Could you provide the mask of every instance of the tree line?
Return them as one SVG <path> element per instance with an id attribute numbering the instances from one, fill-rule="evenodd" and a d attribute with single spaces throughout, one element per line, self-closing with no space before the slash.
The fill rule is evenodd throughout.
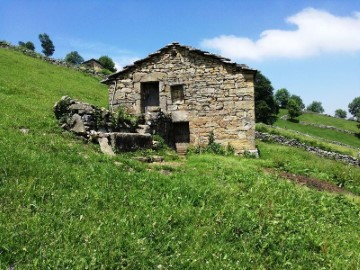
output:
<path id="1" fill-rule="evenodd" d="M 38 38 L 39 38 L 41 45 L 42 49 L 42 53 L 47 57 L 49 57 L 53 55 L 55 51 L 55 47 L 53 43 L 48 34 L 44 33 L 43 34 L 39 34 Z M 71 64 L 78 65 L 84 62 L 84 58 L 76 51 L 71 51 L 66 55 L 64 59 L 67 63 Z M 115 72 L 116 70 L 114 61 L 108 56 L 104 55 L 97 59 L 105 69 L 111 71 L 111 72 Z M 26 42 L 20 41 L 18 43 L 19 46 L 29 50 L 35 51 L 35 47 L 33 42 L 29 41 Z"/>
<path id="2" fill-rule="evenodd" d="M 273 124 L 276 120 L 280 109 L 287 109 L 289 117 L 293 120 L 299 116 L 305 111 L 317 113 L 323 113 L 324 109 L 320 101 L 312 101 L 306 108 L 300 96 L 292 94 L 285 88 L 281 88 L 275 92 L 270 80 L 259 71 L 256 73 L 254 85 L 255 87 L 255 114 L 256 122 L 262 122 L 266 124 Z M 360 97 L 357 97 L 348 105 L 348 109 L 355 119 L 360 122 Z M 347 112 L 342 109 L 336 109 L 334 115 L 335 117 L 342 118 L 347 118 Z"/>

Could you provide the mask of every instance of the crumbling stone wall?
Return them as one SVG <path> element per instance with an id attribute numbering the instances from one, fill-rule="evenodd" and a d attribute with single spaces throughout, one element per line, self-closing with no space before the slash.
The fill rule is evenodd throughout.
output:
<path id="1" fill-rule="evenodd" d="M 153 148 L 153 142 L 151 134 L 147 133 L 140 127 L 133 133 L 129 132 L 130 128 L 115 126 L 112 113 L 106 109 L 72 99 L 68 96 L 64 96 L 55 104 L 53 109 L 56 117 L 59 121 L 63 129 L 70 131 L 90 141 L 97 142 L 99 143 L 102 151 L 107 154 L 114 155 L 114 151 L 133 151 L 139 149 Z"/>
<path id="2" fill-rule="evenodd" d="M 357 166 L 360 166 L 360 160 L 351 156 L 323 150 L 317 147 L 309 146 L 295 139 L 289 139 L 283 136 L 279 135 L 272 134 L 260 132 L 256 131 L 256 138 L 262 141 L 269 142 L 274 142 L 282 145 L 294 147 L 303 149 L 307 151 L 323 157 L 336 160 L 341 161 L 345 163 Z"/>
<path id="3" fill-rule="evenodd" d="M 141 83 L 159 81 L 159 106 L 163 112 L 171 117 L 175 121 L 189 122 L 190 134 L 190 143 L 194 145 L 207 145 L 209 132 L 214 132 L 215 141 L 226 147 L 229 143 L 237 153 L 247 150 L 255 150 L 254 84 L 254 77 L 255 71 L 247 69 L 242 69 L 237 65 L 224 63 L 220 58 L 206 56 L 186 47 L 173 44 L 160 53 L 149 56 L 147 60 L 135 64 L 133 68 L 129 68 L 125 72 L 121 72 L 117 78 L 109 82 L 109 102 L 111 107 L 115 108 L 121 105 L 125 106 L 135 114 L 142 114 L 142 109 Z M 171 88 L 175 85 L 182 85 L 184 92 L 183 100 L 173 101 L 171 95 Z"/>

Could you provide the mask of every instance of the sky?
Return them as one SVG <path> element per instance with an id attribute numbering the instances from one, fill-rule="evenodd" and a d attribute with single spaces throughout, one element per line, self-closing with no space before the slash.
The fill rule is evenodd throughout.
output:
<path id="1" fill-rule="evenodd" d="M 54 58 L 64 58 L 70 51 L 77 51 L 85 60 L 107 55 L 113 59 L 118 69 L 138 59 L 143 58 L 172 42 L 178 42 L 227 57 L 240 64 L 244 64 L 258 70 L 270 80 L 275 90 L 285 88 L 292 94 L 299 95 L 307 106 L 313 101 L 321 101 L 326 114 L 333 115 L 335 110 L 339 108 L 347 110 L 349 103 L 356 97 L 360 96 L 360 0 L 354 0 L 203 0 L 65 0 L 0 0 L 0 40 L 5 40 L 15 45 L 20 41 L 32 41 L 39 53 L 42 47 L 37 36 L 41 33 L 48 33 L 55 46 Z"/>

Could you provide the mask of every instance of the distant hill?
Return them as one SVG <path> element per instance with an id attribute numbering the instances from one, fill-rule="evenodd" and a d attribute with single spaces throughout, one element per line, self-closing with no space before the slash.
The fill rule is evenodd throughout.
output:
<path id="1" fill-rule="evenodd" d="M 59 127 L 52 111 L 53 104 L 65 95 L 103 107 L 107 107 L 107 89 L 97 79 L 74 70 L 52 65 L 11 50 L 0 48 L 0 269 L 258 269 L 306 268 L 311 269 L 360 269 L 360 218 L 360 168 L 318 156 L 300 149 L 257 141 L 261 158 L 190 154 L 184 159 L 179 159 L 169 150 L 120 154 L 114 157 L 103 156 L 96 144 L 84 142 Z M 360 142 L 355 135 L 329 129 L 280 120 L 272 127 L 258 125 L 261 129 L 299 139 L 312 144 L 355 156 Z M 304 115 L 299 119 L 304 122 L 330 125 L 356 133 L 353 124 L 329 117 L 329 122 L 317 115 Z M 145 164 L 132 159 L 138 155 L 164 155 L 165 162 L 156 164 Z"/>

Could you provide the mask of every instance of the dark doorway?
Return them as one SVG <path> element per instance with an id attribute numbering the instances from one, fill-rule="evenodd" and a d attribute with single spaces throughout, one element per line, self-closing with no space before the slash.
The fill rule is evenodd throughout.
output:
<path id="1" fill-rule="evenodd" d="M 180 155 L 185 155 L 187 151 L 188 146 L 190 142 L 190 135 L 189 122 L 180 122 L 176 123 L 173 123 L 173 128 L 175 145 L 177 153 Z"/>
<path id="2" fill-rule="evenodd" d="M 190 141 L 190 135 L 189 122 L 180 122 L 176 123 L 173 123 L 174 135 L 175 143 L 189 143 Z"/>
<path id="3" fill-rule="evenodd" d="M 159 82 L 143 82 L 145 83 L 141 83 L 141 97 L 142 105 L 141 103 L 142 112 L 145 112 L 145 108 L 149 106 L 159 106 Z"/>

